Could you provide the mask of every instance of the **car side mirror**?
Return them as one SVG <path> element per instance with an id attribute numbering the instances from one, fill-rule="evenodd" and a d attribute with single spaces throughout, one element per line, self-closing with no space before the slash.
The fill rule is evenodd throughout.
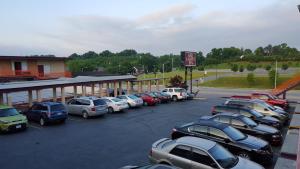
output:
<path id="1" fill-rule="evenodd" d="M 255 119 L 255 116 L 250 116 L 251 119 Z"/>
<path id="2" fill-rule="evenodd" d="M 248 128 L 248 126 L 246 125 L 242 126 L 245 128 Z"/>
<path id="3" fill-rule="evenodd" d="M 231 142 L 230 141 L 230 139 L 226 138 L 223 140 L 227 143 Z"/>
<path id="4" fill-rule="evenodd" d="M 269 111 L 266 107 L 264 110 L 265 111 Z"/>

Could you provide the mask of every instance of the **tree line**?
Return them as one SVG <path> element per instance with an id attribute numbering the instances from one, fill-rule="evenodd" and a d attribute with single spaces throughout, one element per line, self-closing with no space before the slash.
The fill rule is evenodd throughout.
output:
<path id="1" fill-rule="evenodd" d="M 114 53 L 108 50 L 103 51 L 100 53 L 90 51 L 81 55 L 75 53 L 69 56 L 68 67 L 71 72 L 95 71 L 103 68 L 107 73 L 114 73 L 125 74 L 133 72 L 136 69 L 145 71 L 145 73 L 154 72 L 162 72 L 164 66 L 164 71 L 167 72 L 172 71 L 172 68 L 181 69 L 183 68 L 181 64 L 181 59 L 180 55 L 172 54 L 168 54 L 160 56 L 155 56 L 150 53 L 139 53 L 132 49 L 126 49 L 120 52 Z M 259 47 L 254 50 L 233 47 L 225 48 L 213 48 L 205 57 L 201 51 L 197 51 L 197 65 L 202 69 L 206 66 L 216 64 L 237 62 L 238 61 L 244 61 L 256 63 L 262 61 L 300 61 L 300 52 L 295 48 L 290 47 L 285 43 L 273 46 L 271 44 L 264 47 Z"/>

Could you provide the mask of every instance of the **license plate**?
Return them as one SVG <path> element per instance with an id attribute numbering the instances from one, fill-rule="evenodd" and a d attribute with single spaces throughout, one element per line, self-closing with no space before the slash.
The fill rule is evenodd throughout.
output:
<path id="1" fill-rule="evenodd" d="M 21 125 L 17 125 L 16 128 L 17 129 L 21 128 L 22 126 Z"/>

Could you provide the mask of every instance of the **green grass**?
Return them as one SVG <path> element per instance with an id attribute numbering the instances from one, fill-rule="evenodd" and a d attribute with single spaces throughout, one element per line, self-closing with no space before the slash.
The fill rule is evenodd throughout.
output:
<path id="1" fill-rule="evenodd" d="M 267 89 L 272 89 L 273 87 L 273 83 L 270 82 L 269 77 L 255 77 L 255 82 L 253 85 L 249 84 L 246 77 L 223 77 L 213 81 L 209 81 L 202 84 L 200 84 L 200 86 L 215 87 L 235 88 L 248 88 Z M 292 77 L 290 77 L 284 76 L 286 77 L 279 77 L 278 81 L 277 82 L 279 86 L 282 82 L 283 82 Z M 298 89 L 296 90 L 300 89 L 300 87 L 295 88 Z"/>
<path id="2" fill-rule="evenodd" d="M 156 77 L 155 76 L 155 74 L 151 73 L 152 74 L 147 74 L 143 75 L 143 74 L 138 76 L 138 79 L 141 80 L 145 78 L 147 79 L 149 78 L 162 78 L 163 76 L 163 74 L 162 73 L 158 73 L 157 72 Z M 178 71 L 166 72 L 164 76 L 166 78 L 174 77 L 175 75 L 179 75 L 184 78 L 184 71 L 182 70 L 176 70 Z M 204 73 L 203 71 L 193 70 L 193 74 L 192 78 L 194 79 L 198 79 L 202 77 L 204 77 Z M 207 76 L 215 75 L 215 72 L 207 72 L 207 73 L 206 77 Z M 190 78 L 189 72 L 188 71 L 188 81 Z M 223 73 L 221 72 L 217 73 L 219 74 Z"/>

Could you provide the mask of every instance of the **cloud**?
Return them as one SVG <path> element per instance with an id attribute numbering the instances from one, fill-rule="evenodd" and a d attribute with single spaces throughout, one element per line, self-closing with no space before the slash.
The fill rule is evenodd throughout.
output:
<path id="1" fill-rule="evenodd" d="M 300 25 L 300 15 L 296 7 L 296 1 L 290 0 L 289 3 L 280 1 L 276 1 L 271 5 L 253 10 L 237 11 L 211 11 L 208 13 L 194 14 L 202 8 L 192 4 L 179 4 L 135 19 L 131 19 L 120 17 L 115 17 L 92 15 L 73 16 L 61 18 L 60 25 L 55 28 L 50 32 L 40 32 L 37 38 L 38 42 L 42 42 L 38 47 L 40 52 L 43 49 L 48 52 L 61 56 L 67 56 L 75 52 L 79 53 L 83 53 L 90 50 L 98 52 L 108 49 L 114 52 L 120 51 L 124 49 L 135 49 L 140 52 L 150 52 L 156 55 L 171 53 L 177 54 L 183 50 L 202 51 L 207 52 L 216 47 L 227 47 L 234 46 L 254 49 L 259 46 L 264 46 L 268 44 L 277 44 L 285 42 L 294 47 L 300 47 L 299 35 Z"/>

